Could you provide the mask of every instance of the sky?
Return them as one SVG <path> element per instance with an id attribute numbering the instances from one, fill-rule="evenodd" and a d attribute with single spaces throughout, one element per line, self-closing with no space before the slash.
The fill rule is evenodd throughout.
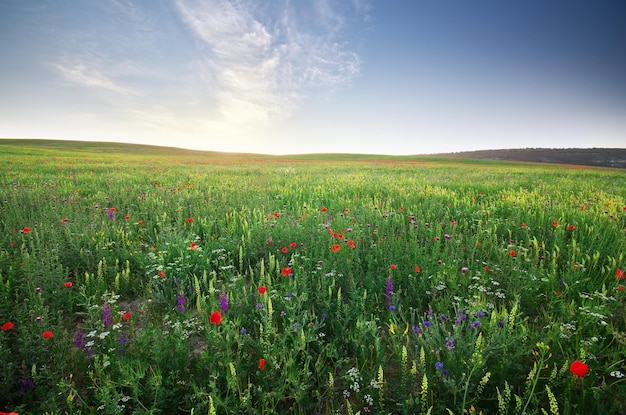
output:
<path id="1" fill-rule="evenodd" d="M 0 0 L 0 137 L 128 142 L 205 150 L 269 154 L 346 153 L 409 155 L 488 149 L 540 147 L 561 148 L 626 147 L 626 2 L 622 0 L 241 0 Z"/>

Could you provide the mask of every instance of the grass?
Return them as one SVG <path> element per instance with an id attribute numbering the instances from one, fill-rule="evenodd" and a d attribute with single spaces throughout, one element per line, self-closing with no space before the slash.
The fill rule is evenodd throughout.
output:
<path id="1" fill-rule="evenodd" d="M 624 287 L 626 208 L 624 172 L 618 170 L 442 160 L 422 157 L 316 156 L 298 160 L 293 156 L 232 155 L 115 145 L 107 152 L 104 144 L 16 142 L 1 140 L 0 207 L 0 410 L 29 414 L 283 413 L 518 414 L 626 414 L 625 360 L 626 326 Z"/>

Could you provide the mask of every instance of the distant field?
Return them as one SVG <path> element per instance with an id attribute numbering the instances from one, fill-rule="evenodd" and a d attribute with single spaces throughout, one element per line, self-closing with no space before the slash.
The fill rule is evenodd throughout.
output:
<path id="1" fill-rule="evenodd" d="M 623 170 L 415 156 L 327 155 L 281 156 L 218 153 L 136 145 L 32 140 L 0 140 L 0 411 L 27 414 L 286 413 L 309 414 L 626 414 L 626 254 L 626 183 Z"/>

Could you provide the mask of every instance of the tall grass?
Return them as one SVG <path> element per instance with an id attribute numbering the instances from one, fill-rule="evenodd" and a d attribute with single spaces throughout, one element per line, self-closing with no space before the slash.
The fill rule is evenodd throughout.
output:
<path id="1" fill-rule="evenodd" d="M 436 161 L 375 163 L 342 161 L 240 163 L 182 157 L 76 154 L 50 150 L 42 157 L 35 151 L 15 148 L 5 154 L 0 174 L 0 362 L 0 410 L 28 414 L 283 413 L 518 414 L 626 414 L 624 281 L 626 229 L 626 182 L 622 171 L 514 165 L 479 165 Z"/>

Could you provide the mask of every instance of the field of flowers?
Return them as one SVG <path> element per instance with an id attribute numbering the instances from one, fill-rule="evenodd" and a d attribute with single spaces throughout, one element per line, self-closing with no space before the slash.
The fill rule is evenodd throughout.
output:
<path id="1" fill-rule="evenodd" d="M 626 257 L 626 175 L 624 171 L 455 161 L 227 161 L 180 157 L 79 153 L 12 147 L 0 157 L 0 411 L 28 414 L 271 414 L 626 414 Z"/>

